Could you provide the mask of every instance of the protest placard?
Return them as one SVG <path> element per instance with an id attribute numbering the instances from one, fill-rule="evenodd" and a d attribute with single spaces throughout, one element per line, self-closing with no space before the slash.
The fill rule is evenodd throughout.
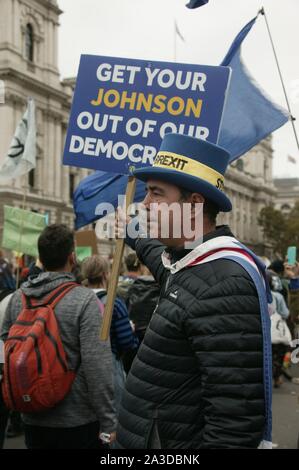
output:
<path id="1" fill-rule="evenodd" d="M 46 226 L 46 216 L 26 210 L 20 209 L 16 207 L 4 206 L 4 221 L 3 234 L 2 247 L 11 250 L 21 252 L 34 257 L 38 257 L 38 250 L 37 245 L 38 237 Z"/>
<path id="2" fill-rule="evenodd" d="M 151 165 L 165 134 L 171 132 L 183 133 L 217 143 L 230 75 L 230 68 L 139 60 L 87 55 L 81 57 L 64 152 L 63 164 L 125 174 L 130 174 L 133 168 Z"/>
<path id="3" fill-rule="evenodd" d="M 63 160 L 63 164 L 129 175 L 126 193 L 126 205 L 133 203 L 136 181 L 130 176 L 135 168 L 152 165 L 164 135 L 170 132 L 181 133 L 217 143 L 219 134 L 231 71 L 228 67 L 217 67 L 108 57 L 87 55 L 82 55 L 78 74 L 66 140 Z M 116 290 L 124 244 L 124 240 L 117 240 L 101 335 L 101 339 L 108 339 Z"/>

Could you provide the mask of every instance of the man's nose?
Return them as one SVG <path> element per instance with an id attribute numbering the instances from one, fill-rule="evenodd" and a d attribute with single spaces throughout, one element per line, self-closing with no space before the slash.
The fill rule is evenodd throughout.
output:
<path id="1" fill-rule="evenodd" d="M 151 197 L 149 193 L 147 193 L 143 201 L 142 200 L 142 204 L 147 208 L 145 209 L 149 209 L 149 208 L 151 201 Z"/>

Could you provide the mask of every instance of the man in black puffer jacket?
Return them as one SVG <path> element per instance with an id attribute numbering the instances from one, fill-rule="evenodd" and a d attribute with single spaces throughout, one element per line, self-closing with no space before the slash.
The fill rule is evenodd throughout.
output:
<path id="1" fill-rule="evenodd" d="M 139 258 L 150 270 L 161 287 L 161 296 L 127 380 L 119 417 L 117 440 L 119 448 L 150 449 L 257 448 L 263 439 L 266 419 L 266 409 L 263 376 L 263 334 L 259 300 L 255 284 L 245 269 L 238 263 L 222 257 L 202 264 L 199 259 L 189 265 L 190 249 L 184 248 L 184 239 L 175 239 L 170 236 L 167 241 L 158 235 L 159 240 L 141 238 L 126 241 L 135 248 Z M 170 134 L 165 137 L 153 167 L 135 171 L 136 177 L 147 181 L 147 195 L 143 203 L 149 212 L 151 202 L 170 204 L 175 201 L 200 202 L 204 203 L 202 250 L 220 241 L 227 243 L 235 239 L 227 226 L 216 227 L 215 223 L 217 212 L 231 210 L 230 201 L 219 188 L 219 182 L 225 171 L 229 156 L 224 150 L 212 144 L 185 136 Z M 168 168 L 170 161 L 174 162 L 174 158 L 187 162 L 183 172 Z M 167 266 L 167 257 L 171 267 L 170 271 Z M 189 170 L 189 160 L 193 162 Z"/>

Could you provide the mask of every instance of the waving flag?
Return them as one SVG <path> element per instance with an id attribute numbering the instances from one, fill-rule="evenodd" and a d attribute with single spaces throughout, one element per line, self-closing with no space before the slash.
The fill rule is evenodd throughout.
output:
<path id="1" fill-rule="evenodd" d="M 219 145 L 223 147 L 231 153 L 231 162 L 245 153 L 274 131 L 286 123 L 290 118 L 288 111 L 271 101 L 252 78 L 243 63 L 241 57 L 241 44 L 256 22 L 257 16 L 245 25 L 236 37 L 231 46 L 221 65 L 232 67 L 232 77 L 227 99 L 219 140 Z"/>
<path id="2" fill-rule="evenodd" d="M 209 0 L 190 0 L 188 4 L 186 4 L 187 7 L 191 9 L 194 9 L 204 5 L 208 3 Z"/>
<path id="3" fill-rule="evenodd" d="M 3 163 L 0 167 L 0 183 L 19 177 L 31 171 L 36 165 L 36 134 L 35 111 L 35 104 L 33 99 L 29 99 L 27 109 L 23 117 L 16 130 L 7 155 Z"/>

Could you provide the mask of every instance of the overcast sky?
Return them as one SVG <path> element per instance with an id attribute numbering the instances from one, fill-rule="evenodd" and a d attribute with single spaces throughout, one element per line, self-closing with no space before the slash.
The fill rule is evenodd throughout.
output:
<path id="1" fill-rule="evenodd" d="M 297 116 L 296 128 L 299 135 L 299 35 L 298 31 L 299 13 L 299 0 L 259 0 L 210 0 L 209 4 L 191 11 L 185 7 L 186 0 L 58 0 L 59 6 L 65 12 L 60 16 L 59 62 L 62 78 L 77 75 L 80 56 L 82 53 L 132 58 L 170 61 L 174 60 L 174 20 L 176 20 L 181 33 L 185 39 L 185 43 L 177 38 L 177 61 L 196 64 L 219 65 L 235 36 L 245 23 L 255 16 L 261 5 L 265 7 L 291 104 L 293 115 Z M 286 106 L 284 97 L 263 17 L 260 16 L 257 23 L 245 41 L 243 49 L 243 58 L 247 66 L 257 81 L 278 104 Z M 275 150 L 274 167 L 275 176 L 299 176 L 299 154 L 290 123 L 275 132 L 273 145 Z M 288 155 L 294 156 L 297 160 L 296 166 L 286 160 Z"/>

